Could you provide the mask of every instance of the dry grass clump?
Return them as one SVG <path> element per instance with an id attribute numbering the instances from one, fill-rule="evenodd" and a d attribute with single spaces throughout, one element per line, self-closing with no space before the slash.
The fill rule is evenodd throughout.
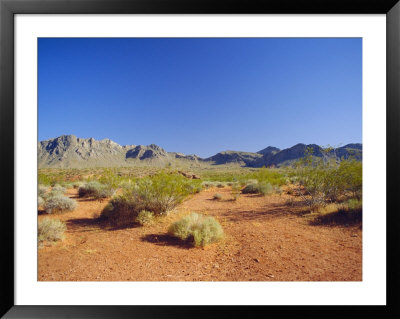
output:
<path id="1" fill-rule="evenodd" d="M 190 215 L 186 216 L 180 220 L 175 222 L 171 224 L 168 230 L 168 233 L 183 240 L 190 241 L 192 245 L 196 247 L 203 246 L 219 241 L 223 236 L 223 230 L 220 224 L 214 218 L 210 217 L 206 217 L 202 215 L 195 213 L 191 213 Z"/>
<path id="2" fill-rule="evenodd" d="M 274 186 L 267 182 L 260 182 L 258 183 L 252 183 L 247 185 L 243 188 L 241 192 L 244 194 L 256 194 L 267 195 L 275 193 L 280 191 L 280 187 Z"/>
<path id="3" fill-rule="evenodd" d="M 153 224 L 155 222 L 155 218 L 154 213 L 149 211 L 143 210 L 142 212 L 141 210 L 135 220 L 138 223 L 143 226 L 145 226 Z"/>
<path id="4" fill-rule="evenodd" d="M 57 219 L 54 219 L 46 218 L 44 219 L 38 223 L 38 242 L 41 243 L 45 241 L 56 242 L 54 241 L 62 240 L 64 237 L 64 233 L 66 229 L 66 227 L 65 223 Z"/>
<path id="5" fill-rule="evenodd" d="M 66 196 L 57 194 L 55 195 L 50 197 L 45 201 L 44 206 L 45 211 L 49 214 L 56 213 L 61 213 L 75 210 L 77 206 L 77 205 L 76 201 Z"/>

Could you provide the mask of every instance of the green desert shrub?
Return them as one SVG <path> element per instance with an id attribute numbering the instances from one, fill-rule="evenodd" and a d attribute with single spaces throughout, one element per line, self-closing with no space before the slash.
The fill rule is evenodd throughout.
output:
<path id="1" fill-rule="evenodd" d="M 65 223 L 57 219 L 54 219 L 46 218 L 44 219 L 38 223 L 38 242 L 41 243 L 45 241 L 49 241 L 53 242 L 64 239 L 64 233 L 66 229 L 66 227 Z"/>
<path id="2" fill-rule="evenodd" d="M 91 181 L 79 187 L 78 191 L 79 197 L 92 197 L 98 199 L 102 198 L 111 197 L 115 193 L 115 189 L 111 187 L 108 185 L 102 184 L 96 181 Z"/>
<path id="3" fill-rule="evenodd" d="M 213 195 L 213 199 L 216 200 L 221 200 L 222 199 L 222 195 L 218 193 L 217 193 Z"/>
<path id="4" fill-rule="evenodd" d="M 144 210 L 151 212 L 156 216 L 161 216 L 166 214 L 182 202 L 185 197 L 197 191 L 195 187 L 201 183 L 197 181 L 195 182 L 180 175 L 161 172 L 155 175 L 145 178 L 138 179 L 132 188 L 125 190 L 123 195 L 113 198 L 103 211 L 101 217 L 106 218 L 114 224 L 119 226 L 128 225 L 135 221 L 140 211 Z"/>
<path id="5" fill-rule="evenodd" d="M 342 160 L 337 170 L 337 174 L 342 185 L 341 186 L 343 191 L 350 193 L 350 196 L 359 200 L 361 199 L 362 195 L 362 162 L 354 160 Z"/>
<path id="6" fill-rule="evenodd" d="M 100 177 L 99 177 L 98 181 L 102 184 L 109 186 L 109 188 L 117 189 L 121 183 L 125 182 L 127 180 L 121 175 L 123 174 L 118 174 L 114 169 L 106 168 L 108 169 L 103 169 L 103 170 Z"/>
<path id="7" fill-rule="evenodd" d="M 314 161 L 313 165 L 304 165 L 299 168 L 296 173 L 299 187 L 298 192 L 309 206 L 315 207 L 329 203 L 335 202 L 349 198 L 361 199 L 362 195 L 362 163 L 354 160 L 343 160 L 338 164 L 332 164 L 328 165 L 321 161 L 315 163 Z"/>
<path id="8" fill-rule="evenodd" d="M 204 246 L 219 241 L 223 236 L 223 230 L 220 224 L 214 218 L 210 217 L 206 217 L 202 215 L 195 213 L 191 213 L 191 214 L 171 224 L 168 230 L 168 233 L 183 240 L 187 240 L 191 242 L 195 247 Z"/>
<path id="9" fill-rule="evenodd" d="M 154 223 L 154 219 L 155 219 L 154 213 L 149 211 L 143 210 L 142 212 L 141 210 L 136 218 L 136 222 L 143 226 L 150 225 Z"/>
<path id="10" fill-rule="evenodd" d="M 145 207 L 142 202 L 137 201 L 133 198 L 129 196 L 122 195 L 111 199 L 107 205 L 102 211 L 99 218 L 105 219 L 115 226 L 128 226 L 134 223 L 140 211 L 145 210 Z"/>
<path id="11" fill-rule="evenodd" d="M 253 176 L 252 179 L 256 179 L 260 184 L 269 184 L 275 186 L 281 186 L 285 184 L 286 184 L 286 177 L 281 172 L 274 169 L 270 169 L 263 167 L 264 168 L 260 168 Z"/>
<path id="12" fill-rule="evenodd" d="M 50 214 L 55 213 L 61 213 L 65 212 L 72 211 L 77 207 L 77 205 L 76 201 L 66 196 L 58 194 L 50 197 L 47 199 L 44 205 L 44 210 L 45 208 L 46 213 Z"/>
<path id="13" fill-rule="evenodd" d="M 203 188 L 203 186 L 201 182 L 199 181 L 197 182 L 193 181 L 193 182 L 189 184 L 188 188 L 188 192 L 193 194 L 196 193 L 200 193 Z"/>
<path id="14" fill-rule="evenodd" d="M 172 174 L 162 173 L 143 179 L 139 179 L 136 183 L 136 187 L 130 192 L 130 196 L 134 198 L 137 201 L 142 203 L 146 208 L 146 210 L 151 211 L 157 215 L 161 215 L 175 208 L 178 204 L 182 202 L 184 198 L 193 193 L 196 192 L 196 187 L 193 188 L 194 182 L 180 175 Z"/>

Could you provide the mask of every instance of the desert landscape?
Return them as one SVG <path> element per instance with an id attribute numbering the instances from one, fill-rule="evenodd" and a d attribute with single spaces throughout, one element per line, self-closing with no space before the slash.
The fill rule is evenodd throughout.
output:
<path id="1" fill-rule="evenodd" d="M 141 38 L 38 38 L 37 228 L 38 281 L 218 281 L 222 282 L 273 281 L 363 281 L 363 215 L 362 38 L 170 37 Z"/>
<path id="2" fill-rule="evenodd" d="M 275 148 L 245 156 L 246 162 L 240 158 L 240 152 L 226 152 L 213 156 L 211 160 L 166 153 L 162 148 L 153 146 L 147 148 L 158 150 L 135 160 L 135 165 L 110 168 L 40 168 L 38 177 L 40 197 L 38 208 L 39 237 L 38 246 L 38 281 L 362 281 L 361 145 L 352 145 L 338 149 L 326 149 L 303 145 L 294 157 L 293 150 L 279 150 Z M 40 165 L 71 160 L 69 154 L 83 154 L 82 165 L 100 160 L 102 153 L 110 154 L 107 145 L 117 146 L 109 141 L 105 142 L 66 136 L 38 144 Z M 204 219 L 210 218 L 219 225 L 202 228 L 197 243 L 193 233 L 184 238 L 171 231 L 171 225 L 185 218 L 193 217 L 193 212 Z M 40 232 L 42 223 L 55 220 L 61 224 L 62 234 L 54 239 Z M 249 166 L 251 156 L 262 165 L 264 160 L 282 159 L 270 168 Z M 60 202 L 54 203 L 54 199 L 66 198 L 74 202 L 71 207 Z M 41 146 L 49 144 L 54 145 L 50 152 Z M 51 232 L 51 225 L 46 225 L 45 230 Z M 88 193 L 88 186 L 92 186 L 92 193 Z M 149 214 L 140 215 L 143 210 Z M 143 188 L 147 194 L 140 193 Z M 144 200 L 143 206 L 137 204 Z"/>

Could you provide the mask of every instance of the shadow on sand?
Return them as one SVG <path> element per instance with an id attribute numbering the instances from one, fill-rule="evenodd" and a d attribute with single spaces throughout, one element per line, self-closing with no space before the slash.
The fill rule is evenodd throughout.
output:
<path id="1" fill-rule="evenodd" d="M 347 211 L 341 210 L 340 211 L 327 214 L 316 217 L 308 223 L 311 225 L 316 226 L 345 226 L 345 227 L 358 225 L 362 228 L 362 210 Z"/>
<path id="2" fill-rule="evenodd" d="M 66 222 L 68 227 L 72 232 L 76 231 L 83 232 L 90 232 L 95 231 L 99 229 L 111 231 L 120 230 L 138 227 L 138 224 L 133 222 L 122 226 L 118 226 L 114 225 L 103 219 L 99 218 L 82 218 L 78 219 L 71 219 Z"/>
<path id="3" fill-rule="evenodd" d="M 190 241 L 191 240 L 183 241 L 180 239 L 167 234 L 151 234 L 141 237 L 141 241 L 152 243 L 159 246 L 173 246 L 178 247 L 184 249 L 188 249 L 193 248 L 193 246 Z"/>

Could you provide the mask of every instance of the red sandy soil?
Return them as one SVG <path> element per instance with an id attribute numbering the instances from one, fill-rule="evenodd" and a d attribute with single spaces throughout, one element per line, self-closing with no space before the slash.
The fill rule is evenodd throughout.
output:
<path id="1" fill-rule="evenodd" d="M 77 198 L 77 190 L 69 190 L 68 195 L 78 201 L 78 208 L 73 212 L 53 216 L 39 215 L 39 220 L 46 217 L 57 218 L 65 221 L 67 225 L 66 238 L 61 242 L 38 249 L 38 281 L 45 281 L 362 281 L 362 231 L 360 226 L 341 226 L 311 225 L 306 217 L 298 212 L 305 209 L 299 205 L 289 206 L 285 203 L 290 196 L 286 194 L 266 196 L 250 195 L 241 195 L 237 201 L 232 201 L 230 187 L 204 190 L 183 202 L 176 210 L 163 220 L 151 226 L 120 229 L 103 228 L 96 219 L 107 202 Z M 178 240 L 167 235 L 167 228 L 173 221 L 192 211 L 213 216 L 220 222 L 225 232 L 224 240 L 204 248 L 193 248 Z M 216 192 L 223 196 L 221 201 L 211 199 Z"/>

